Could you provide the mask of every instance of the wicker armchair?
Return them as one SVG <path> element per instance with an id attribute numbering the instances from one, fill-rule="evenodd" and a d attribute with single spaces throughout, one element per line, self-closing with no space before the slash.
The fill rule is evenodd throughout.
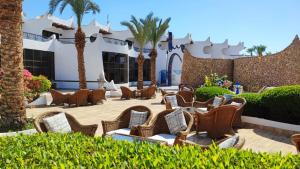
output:
<path id="1" fill-rule="evenodd" d="M 117 118 L 112 121 L 102 121 L 103 132 L 103 136 L 105 136 L 108 132 L 124 128 L 128 128 L 129 126 L 130 119 L 131 115 L 131 110 L 139 111 L 144 112 L 148 112 L 148 117 L 146 123 L 145 121 L 145 125 L 148 125 L 153 115 L 150 109 L 144 106 L 140 106 L 142 105 L 138 106 L 135 106 L 128 108 L 121 113 Z M 137 129 L 135 128 L 136 129 L 132 128 L 130 132 L 131 135 L 138 135 Z"/>
<path id="2" fill-rule="evenodd" d="M 198 144 L 194 142 L 188 140 L 188 139 L 186 140 L 180 140 L 179 143 L 181 146 L 197 146 L 201 147 L 201 149 L 205 150 L 210 149 L 208 148 L 212 145 L 211 144 L 205 145 L 206 144 L 202 145 L 204 144 Z M 245 142 L 245 138 L 240 136 L 239 137 L 238 141 L 234 144 L 232 148 L 240 149 L 244 146 Z M 217 145 L 218 145 L 224 141 L 225 141 L 230 138 L 230 135 L 222 139 L 218 140 L 211 140 Z"/>
<path id="3" fill-rule="evenodd" d="M 148 126 L 146 125 L 144 125 L 138 126 L 138 131 L 140 136 L 143 137 L 150 137 L 159 134 L 167 134 L 171 135 L 166 121 L 165 118 L 166 115 L 171 113 L 175 111 L 175 109 L 168 109 L 170 110 L 165 110 L 157 114 Z M 191 129 L 194 122 L 194 120 L 191 114 L 183 111 L 187 125 L 187 129 L 178 133 L 175 138 L 174 145 L 179 143 L 179 140 L 185 140 Z"/>
<path id="4" fill-rule="evenodd" d="M 230 104 L 229 105 L 233 102 L 239 103 L 243 104 L 239 107 L 238 108 L 236 114 L 234 118 L 233 125 L 233 127 L 240 127 L 242 126 L 241 117 L 242 114 L 244 110 L 245 106 L 247 102 L 244 98 L 234 98 L 230 100 L 225 103 L 225 105 L 226 105 Z"/>
<path id="5" fill-rule="evenodd" d="M 167 109 L 173 109 L 172 105 L 166 100 L 166 97 L 169 96 L 176 95 L 177 103 L 178 106 L 181 107 L 191 107 L 193 106 L 193 102 L 186 102 L 183 97 L 177 94 L 168 94 L 164 96 L 164 100 L 166 108 Z"/>
<path id="6" fill-rule="evenodd" d="M 300 134 L 295 134 L 291 136 L 291 140 L 293 144 L 294 144 L 296 148 L 298 153 L 300 152 Z"/>
<path id="7" fill-rule="evenodd" d="M 69 106 L 71 107 L 71 105 L 76 105 L 77 107 L 79 106 L 83 106 L 88 104 L 88 98 L 89 90 L 87 89 L 81 89 L 77 91 L 73 94 L 69 96 L 68 101 Z"/>
<path id="8" fill-rule="evenodd" d="M 153 85 L 150 86 L 141 90 L 141 98 L 148 99 L 150 99 L 155 96 L 155 94 L 157 87 Z"/>
<path id="9" fill-rule="evenodd" d="M 88 98 L 88 102 L 92 104 L 93 105 L 95 105 L 100 102 L 101 103 L 103 103 L 103 100 L 106 100 L 105 96 L 106 90 L 102 89 L 95 89 L 97 90 L 93 90 L 89 91 Z"/>
<path id="10" fill-rule="evenodd" d="M 179 91 L 190 91 L 194 93 L 194 87 L 192 85 L 188 84 L 179 84 L 178 88 L 179 86 Z"/>
<path id="11" fill-rule="evenodd" d="M 67 113 L 65 113 L 66 117 L 73 132 L 80 132 L 88 136 L 94 136 L 96 131 L 98 127 L 98 125 L 97 124 L 89 125 L 83 125 L 78 122 L 73 116 Z M 46 129 L 44 122 L 43 124 L 43 119 L 47 117 L 50 117 L 60 113 L 62 112 L 47 112 L 39 115 L 34 119 L 34 125 L 37 131 L 40 132 L 48 132 L 47 127 Z"/>
<path id="12" fill-rule="evenodd" d="M 120 87 L 122 94 L 121 99 L 125 99 L 129 100 L 129 99 L 137 97 L 136 96 L 136 91 L 135 90 L 133 91 L 128 88 L 129 87 L 122 86 Z"/>
<path id="13" fill-rule="evenodd" d="M 192 91 L 188 91 L 182 90 L 180 92 L 179 90 L 177 94 L 183 97 L 186 102 L 193 102 L 194 100 L 194 93 Z"/>
<path id="14" fill-rule="evenodd" d="M 161 104 L 165 104 L 164 97 L 165 95 L 170 94 L 176 94 L 173 92 L 168 92 L 162 89 L 160 89 L 162 98 L 161 103 Z"/>
<path id="15" fill-rule="evenodd" d="M 225 134 L 233 134 L 234 132 L 232 126 L 235 114 L 236 114 L 237 108 L 236 106 L 228 105 L 224 105 L 217 108 L 215 108 L 211 110 L 207 113 L 202 113 L 196 112 L 198 121 L 197 129 L 195 129 L 199 132 L 203 131 L 207 131 L 208 136 L 213 139 L 218 139 L 224 137 Z"/>
<path id="16" fill-rule="evenodd" d="M 50 104 L 61 105 L 65 103 L 67 103 L 68 99 L 68 96 L 70 95 L 64 94 L 56 90 L 52 89 L 51 88 L 50 92 L 53 99 L 52 103 Z"/>
<path id="17" fill-rule="evenodd" d="M 200 108 L 205 108 L 205 107 L 209 110 L 215 107 L 212 106 L 214 100 L 214 96 L 213 98 L 211 98 L 208 100 L 204 102 L 196 101 L 193 102 L 193 107 Z M 225 104 L 225 98 L 222 96 L 217 96 L 223 99 L 223 101 L 220 106 Z"/>

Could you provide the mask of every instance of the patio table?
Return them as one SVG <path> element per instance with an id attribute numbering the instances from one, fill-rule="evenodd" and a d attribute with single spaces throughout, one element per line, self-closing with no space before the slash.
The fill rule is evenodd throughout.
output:
<path id="1" fill-rule="evenodd" d="M 116 134 L 108 135 L 105 137 L 110 137 L 114 140 L 128 141 L 131 142 L 137 141 L 140 142 L 145 141 L 150 143 L 164 145 L 168 145 L 166 141 L 163 141 L 151 139 L 145 137 L 141 137 L 132 135 L 128 135 L 115 133 Z"/>

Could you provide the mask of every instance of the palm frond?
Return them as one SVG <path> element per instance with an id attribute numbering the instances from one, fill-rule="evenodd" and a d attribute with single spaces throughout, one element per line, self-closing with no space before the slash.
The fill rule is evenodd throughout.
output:
<path id="1" fill-rule="evenodd" d="M 50 0 L 49 5 L 49 14 L 53 14 L 57 8 L 59 4 L 63 1 L 65 0 Z"/>

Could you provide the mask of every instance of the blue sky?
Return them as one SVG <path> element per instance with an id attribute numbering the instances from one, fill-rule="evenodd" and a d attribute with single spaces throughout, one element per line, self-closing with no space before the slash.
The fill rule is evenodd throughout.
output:
<path id="1" fill-rule="evenodd" d="M 275 52 L 280 51 L 290 43 L 296 34 L 300 34 L 300 0 L 127 0 L 93 0 L 101 6 L 101 14 L 93 15 L 87 15 L 84 19 L 84 23 L 89 23 L 89 21 L 95 18 L 103 24 L 106 24 L 108 14 L 113 30 L 121 30 L 125 29 L 119 22 L 129 20 L 131 15 L 138 17 L 144 17 L 152 10 L 156 16 L 163 18 L 172 17 L 170 29 L 176 37 L 182 37 L 189 33 L 191 33 L 194 40 L 205 40 L 209 35 L 212 42 L 221 43 L 228 37 L 230 44 L 236 44 L 240 41 L 245 42 L 245 47 L 250 47 L 254 45 L 263 44 L 267 46 L 267 51 Z M 45 13 L 48 9 L 48 4 L 49 0 L 24 0 L 23 7 L 26 17 L 31 18 Z M 67 7 L 65 11 L 61 16 L 57 11 L 55 15 L 66 19 L 72 17 L 72 11 Z"/>

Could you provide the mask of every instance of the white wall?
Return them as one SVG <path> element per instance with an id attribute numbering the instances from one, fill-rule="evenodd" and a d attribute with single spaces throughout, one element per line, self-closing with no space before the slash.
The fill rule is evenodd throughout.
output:
<path id="1" fill-rule="evenodd" d="M 25 49 L 29 49 L 45 51 L 49 51 L 54 52 L 54 41 L 57 41 L 54 39 L 52 39 L 46 42 L 37 41 L 28 39 L 23 39 L 23 48 Z"/>

